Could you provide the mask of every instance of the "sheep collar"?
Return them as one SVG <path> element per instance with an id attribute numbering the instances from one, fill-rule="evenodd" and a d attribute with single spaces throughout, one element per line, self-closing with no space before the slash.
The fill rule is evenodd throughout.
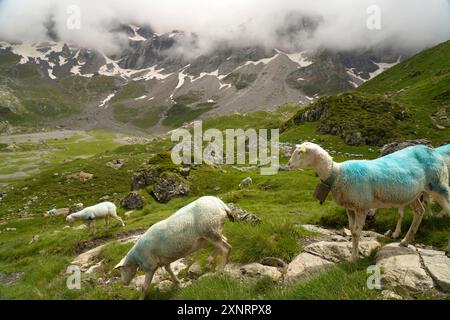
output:
<path id="1" fill-rule="evenodd" d="M 321 205 L 324 203 L 336 179 L 337 175 L 337 171 L 334 167 L 334 165 L 332 165 L 330 175 L 325 181 L 321 180 L 319 184 L 317 185 L 314 193 L 314 197 L 318 200 L 319 200 Z"/>

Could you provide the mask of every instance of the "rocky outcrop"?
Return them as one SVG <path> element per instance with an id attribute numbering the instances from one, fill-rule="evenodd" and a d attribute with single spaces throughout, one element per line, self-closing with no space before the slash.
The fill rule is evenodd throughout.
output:
<path id="1" fill-rule="evenodd" d="M 332 265 L 332 263 L 320 257 L 307 252 L 302 252 L 289 263 L 287 271 L 285 278 L 286 281 L 293 281 L 310 274 L 322 270 L 324 267 Z"/>
<path id="2" fill-rule="evenodd" d="M 120 201 L 120 205 L 124 208 L 128 210 L 141 209 L 144 207 L 144 198 L 137 192 L 133 191 Z"/>
<path id="3" fill-rule="evenodd" d="M 112 160 L 106 163 L 107 166 L 116 170 L 117 170 L 121 168 L 125 165 L 125 160 L 123 159 L 114 159 L 116 160 Z"/>
<path id="4" fill-rule="evenodd" d="M 395 152 L 411 146 L 418 145 L 425 145 L 429 147 L 433 147 L 433 146 L 430 140 L 426 139 L 418 139 L 414 140 L 408 140 L 400 142 L 395 142 L 387 144 L 382 147 L 380 151 L 380 156 L 384 156 Z"/>
<path id="5" fill-rule="evenodd" d="M 438 288 L 445 292 L 450 292 L 450 258 L 446 256 L 444 252 L 440 251 L 423 249 L 418 249 L 418 252 L 422 259 L 425 268 L 436 284 Z"/>
<path id="6" fill-rule="evenodd" d="M 231 217 L 232 215 L 234 221 L 242 221 L 249 222 L 253 224 L 257 224 L 261 222 L 261 220 L 255 215 L 236 205 L 232 203 L 228 203 L 227 205 L 231 210 Z"/>
<path id="7" fill-rule="evenodd" d="M 399 243 L 392 243 L 383 247 L 377 254 L 376 263 L 381 269 L 383 273 L 382 278 L 382 285 L 388 287 L 397 287 L 399 286 L 407 288 L 411 290 L 428 290 L 434 287 L 433 281 L 422 266 L 420 255 L 414 246 L 405 247 L 399 246 Z"/>
<path id="8" fill-rule="evenodd" d="M 86 182 L 90 180 L 94 177 L 94 174 L 89 173 L 82 171 L 78 173 L 73 173 L 66 176 L 67 181 L 68 180 L 73 179 L 78 180 L 82 182 Z"/>
<path id="9" fill-rule="evenodd" d="M 165 172 L 158 177 L 155 182 L 153 189 L 150 193 L 154 196 L 157 201 L 162 203 L 166 203 L 175 197 L 187 195 L 190 191 L 190 185 L 186 179 L 177 174 L 169 172 Z"/>
<path id="10" fill-rule="evenodd" d="M 320 241 L 311 244 L 305 247 L 304 251 L 309 253 L 320 257 L 326 260 L 333 262 L 338 262 L 348 260 L 351 258 L 352 243 L 347 241 L 346 242 Z M 359 245 L 360 254 L 364 256 L 369 256 L 372 251 L 378 249 L 381 245 L 377 240 L 373 240 L 366 241 L 362 240 Z"/>

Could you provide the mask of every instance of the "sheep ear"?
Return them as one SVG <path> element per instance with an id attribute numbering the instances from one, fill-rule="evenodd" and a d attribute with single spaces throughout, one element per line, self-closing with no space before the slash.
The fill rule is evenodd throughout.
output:
<path id="1" fill-rule="evenodd" d="M 306 147 L 303 143 L 300 147 L 300 152 L 305 153 L 306 153 L 307 149 L 306 151 Z"/>
<path id="2" fill-rule="evenodd" d="M 126 258 L 123 258 L 113 269 L 113 270 L 116 269 L 123 267 L 125 264 L 125 262 Z"/>

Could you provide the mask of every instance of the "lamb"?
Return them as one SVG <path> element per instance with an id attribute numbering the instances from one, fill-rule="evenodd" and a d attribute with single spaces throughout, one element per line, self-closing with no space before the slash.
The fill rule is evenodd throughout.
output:
<path id="1" fill-rule="evenodd" d="M 241 181 L 239 185 L 239 189 L 243 189 L 249 187 L 253 182 L 252 178 L 251 177 L 247 177 Z"/>
<path id="2" fill-rule="evenodd" d="M 288 163 L 290 169 L 308 166 L 312 167 L 319 175 L 323 186 L 332 192 L 334 201 L 339 205 L 347 209 L 353 245 L 351 258 L 354 262 L 358 257 L 359 238 L 368 212 L 372 209 L 385 208 L 397 208 L 410 204 L 414 212 L 414 217 L 410 229 L 400 244 L 407 247 L 413 239 L 422 219 L 423 209 L 420 199 L 421 192 L 429 193 L 450 215 L 450 191 L 448 185 L 449 173 L 443 158 L 438 152 L 431 148 L 424 146 L 412 146 L 378 159 L 372 160 L 354 160 L 341 163 L 336 163 L 326 151 L 316 144 L 306 142 L 297 147 Z"/>
<path id="3" fill-rule="evenodd" d="M 134 277 L 139 267 L 146 273 L 144 283 L 141 288 L 140 299 L 144 299 L 147 290 L 158 267 L 164 267 L 170 275 L 173 282 L 178 285 L 180 282 L 170 267 L 171 263 L 200 249 L 209 242 L 215 248 L 208 260 L 208 265 L 212 266 L 218 254 L 222 254 L 221 262 L 218 267 L 219 271 L 223 270 L 227 263 L 231 247 L 222 233 L 224 223 L 227 218 L 233 221 L 230 210 L 225 203 L 216 197 L 204 196 L 178 210 L 168 218 L 153 225 L 142 235 L 133 247 L 121 261 L 115 267 L 120 269 L 123 282 L 128 285 Z"/>
<path id="4" fill-rule="evenodd" d="M 70 224 L 77 220 L 84 221 L 88 225 L 90 232 L 93 228 L 94 235 L 96 231 L 95 225 L 95 221 L 98 219 L 103 218 L 105 219 L 105 225 L 109 225 L 109 219 L 110 217 L 120 222 L 122 227 L 126 227 L 123 221 L 117 214 L 117 210 L 115 204 L 111 202 L 103 202 L 93 206 L 85 208 L 82 210 L 71 214 L 66 217 L 66 221 Z"/>

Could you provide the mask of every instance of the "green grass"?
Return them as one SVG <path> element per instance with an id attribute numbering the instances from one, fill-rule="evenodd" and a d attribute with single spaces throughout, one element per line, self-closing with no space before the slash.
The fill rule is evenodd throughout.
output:
<path id="1" fill-rule="evenodd" d="M 186 123 L 188 123 L 194 120 L 207 111 L 211 110 L 211 107 L 207 106 L 208 107 L 192 108 L 188 107 L 182 104 L 175 104 L 169 109 L 167 113 L 167 117 L 162 122 L 164 126 L 175 128 L 179 127 Z"/>
<path id="2" fill-rule="evenodd" d="M 145 86 L 142 82 L 132 81 L 126 84 L 119 89 L 119 90 L 111 100 L 114 103 L 134 98 L 137 98 L 144 95 L 146 93 L 146 89 Z"/>
<path id="3" fill-rule="evenodd" d="M 160 117 L 160 113 L 162 112 L 162 108 L 156 107 L 152 107 L 146 110 L 141 106 L 132 108 L 126 106 L 122 104 L 113 104 L 113 114 L 115 119 L 120 122 L 125 123 L 130 123 L 138 127 L 143 129 L 150 128 L 156 125 L 159 121 Z"/>

